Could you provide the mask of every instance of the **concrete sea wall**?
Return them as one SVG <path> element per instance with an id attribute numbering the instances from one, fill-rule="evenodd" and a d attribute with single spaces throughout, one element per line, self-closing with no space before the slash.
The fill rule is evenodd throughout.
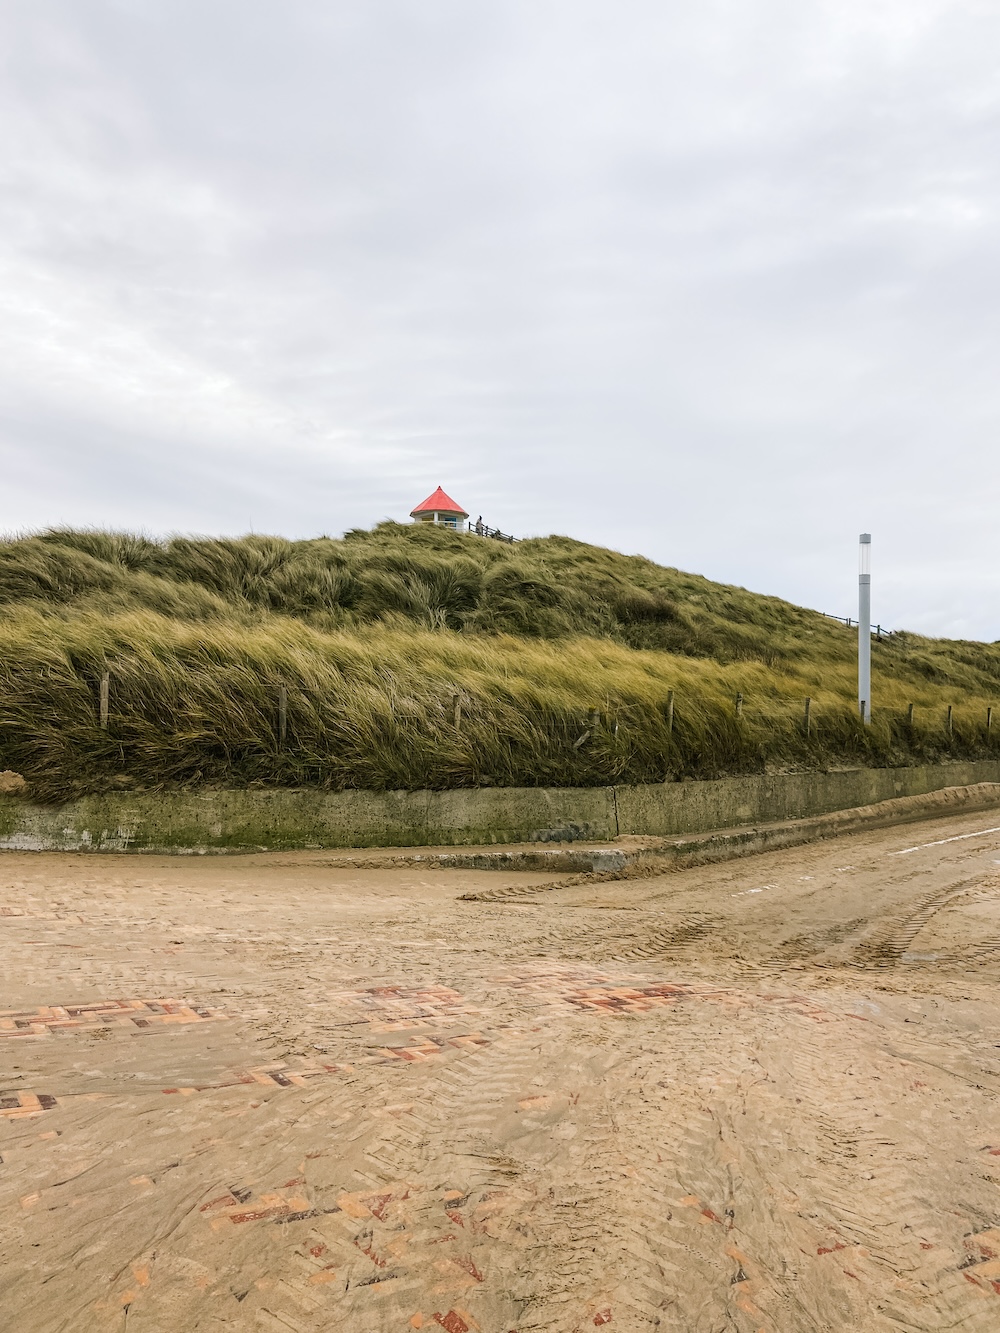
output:
<path id="1" fill-rule="evenodd" d="M 579 789 L 503 788 L 447 791 L 326 793 L 309 790 L 213 790 L 195 793 L 106 794 L 57 807 L 42 806 L 14 798 L 0 797 L 0 848 L 12 850 L 171 851 L 238 851 L 303 848 L 465 846 L 528 842 L 606 841 L 620 835 L 670 836 L 797 819 L 982 782 L 1000 782 L 1000 760 L 904 768 L 753 776 L 712 781 Z"/>
<path id="2" fill-rule="evenodd" d="M 892 769 L 868 769 L 753 776 L 709 781 L 615 788 L 620 833 L 666 836 L 801 818 L 864 806 L 899 797 L 917 796 L 952 787 L 1000 781 L 1000 761 L 988 760 Z"/>

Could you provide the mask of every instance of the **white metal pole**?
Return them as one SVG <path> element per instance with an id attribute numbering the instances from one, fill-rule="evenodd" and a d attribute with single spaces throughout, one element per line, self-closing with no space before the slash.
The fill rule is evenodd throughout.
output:
<path id="1" fill-rule="evenodd" d="M 858 637 L 858 690 L 859 712 L 866 726 L 871 720 L 871 574 L 870 570 L 871 534 L 864 533 L 859 536 L 859 614 Z"/>

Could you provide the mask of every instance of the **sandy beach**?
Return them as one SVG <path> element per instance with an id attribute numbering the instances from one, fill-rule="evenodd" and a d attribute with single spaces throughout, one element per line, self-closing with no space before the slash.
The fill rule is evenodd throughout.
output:
<path id="1" fill-rule="evenodd" d="M 192 1330 L 498 1333 L 671 1329 L 686 1333 L 994 1329 L 1000 1326 L 1000 831 L 996 814 L 957 816 L 670 875 L 549 888 L 543 876 L 426 868 L 359 869 L 323 852 L 204 858 L 7 853 L 0 860 L 0 1286 L 5 1326 L 23 1333 L 188 1333 Z M 462 901 L 461 894 L 511 888 L 489 901 Z"/>

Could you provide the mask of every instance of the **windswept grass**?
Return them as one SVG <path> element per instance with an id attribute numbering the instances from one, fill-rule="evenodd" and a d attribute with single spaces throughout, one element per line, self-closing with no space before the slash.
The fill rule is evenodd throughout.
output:
<path id="1" fill-rule="evenodd" d="M 111 786 L 278 785 L 393 789 L 487 785 L 592 785 L 848 764 L 900 764 L 995 753 L 985 729 L 986 710 L 1000 694 L 998 645 L 952 643 L 903 634 L 874 645 L 874 726 L 861 727 L 854 706 L 856 634 L 812 611 L 558 537 L 509 546 L 439 530 L 388 524 L 341 539 L 293 543 L 272 537 L 158 543 L 123 533 L 53 532 L 0 545 L 0 765 L 24 773 L 39 796 L 58 799 Z M 98 725 L 100 679 L 110 672 L 110 726 Z M 287 696 L 287 735 L 279 736 L 279 693 Z M 804 697 L 812 698 L 812 731 L 804 734 Z M 944 727 L 947 705 L 954 705 L 952 732 Z M 745 698 L 740 718 L 733 707 L 737 691 Z M 917 705 L 913 726 L 905 718 L 908 703 Z"/>

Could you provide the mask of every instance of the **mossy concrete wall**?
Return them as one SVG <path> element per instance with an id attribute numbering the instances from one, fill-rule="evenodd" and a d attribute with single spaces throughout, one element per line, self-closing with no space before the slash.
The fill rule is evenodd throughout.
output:
<path id="1" fill-rule="evenodd" d="M 114 794 L 88 798 L 60 807 L 43 807 L 12 798 L 0 798 L 0 848 L 13 850 L 204 851 L 309 848 L 481 845 L 527 842 L 606 841 L 620 834 L 668 835 L 711 831 L 816 815 L 978 782 L 1000 782 L 1000 761 L 982 761 L 909 768 L 758 776 L 711 781 L 584 789 L 504 788 L 429 792 L 320 792 L 308 790 L 214 790 L 196 793 Z"/>
<path id="2" fill-rule="evenodd" d="M 264 848 L 383 847 L 603 840 L 616 836 L 614 789 L 493 789 L 439 791 L 322 793 L 314 790 L 214 790 L 197 793 L 115 794 L 87 798 L 55 809 L 0 797 L 0 848 L 32 850 L 243 850 Z"/>

